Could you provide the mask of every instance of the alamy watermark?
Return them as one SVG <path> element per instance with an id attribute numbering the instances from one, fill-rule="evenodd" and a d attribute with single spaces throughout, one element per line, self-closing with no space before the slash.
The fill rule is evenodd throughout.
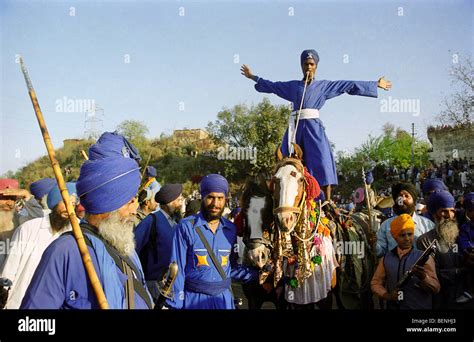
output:
<path id="1" fill-rule="evenodd" d="M 380 102 L 381 107 L 380 110 L 383 113 L 410 113 L 414 116 L 420 116 L 420 99 L 395 99 L 390 96 L 389 95 L 388 99 L 382 99 Z"/>
<path id="2" fill-rule="evenodd" d="M 94 99 L 73 99 L 65 96 L 55 101 L 55 111 L 59 113 L 77 113 L 90 112 L 94 112 L 96 107 Z"/>
<path id="3" fill-rule="evenodd" d="M 218 153 L 216 158 L 219 160 L 249 160 L 251 164 L 255 164 L 257 160 L 257 148 L 252 146 L 242 147 L 238 147 L 226 145 L 225 146 L 221 146 L 217 148 Z"/>

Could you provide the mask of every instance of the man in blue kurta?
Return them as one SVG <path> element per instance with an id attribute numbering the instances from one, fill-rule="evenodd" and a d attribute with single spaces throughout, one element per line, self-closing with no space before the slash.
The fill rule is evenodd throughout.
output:
<path id="1" fill-rule="evenodd" d="M 86 211 L 85 219 L 81 225 L 92 262 L 103 289 L 110 308 L 115 309 L 144 309 L 152 307 L 151 297 L 147 291 L 142 269 L 134 247 L 133 220 L 137 205 L 135 196 L 140 183 L 139 165 L 133 159 L 118 156 L 86 161 L 82 166 L 76 186 L 80 200 Z M 100 308 L 88 278 L 74 237 L 69 234 L 64 234 L 46 248 L 21 304 L 20 309 L 95 309 Z"/>
<path id="2" fill-rule="evenodd" d="M 160 204 L 160 210 L 147 216 L 135 229 L 136 250 L 140 258 L 143 267 L 147 286 L 155 300 L 159 297 L 158 281 L 161 281 L 168 268 L 170 262 L 172 243 L 176 225 L 182 216 L 182 208 L 184 200 L 182 193 L 183 188 L 181 184 L 165 184 L 155 196 L 155 201 Z"/>
<path id="3" fill-rule="evenodd" d="M 325 129 L 319 117 L 319 111 L 327 100 L 345 93 L 353 95 L 377 97 L 377 87 L 387 90 L 391 87 L 391 82 L 386 80 L 382 77 L 377 81 L 352 81 L 342 80 L 338 81 L 314 80 L 320 55 L 314 50 L 304 50 L 301 55 L 300 60 L 304 76 L 303 80 L 296 80 L 284 82 L 273 82 L 259 77 L 253 74 L 247 65 L 242 66 L 241 71 L 244 76 L 255 81 L 255 88 L 258 92 L 271 93 L 293 103 L 294 112 L 290 116 L 288 129 L 285 133 L 282 144 L 282 155 L 290 155 L 293 151 L 292 142 L 296 142 L 302 149 L 304 162 L 309 171 L 323 188 L 326 199 L 330 200 L 331 190 L 331 185 L 337 185 L 338 183 L 335 163 L 328 138 L 325 133 Z M 302 109 L 299 116 L 299 121 L 297 127 L 295 121 L 301 105 Z M 303 99 L 305 84 L 307 84 L 305 94 Z"/>
<path id="4" fill-rule="evenodd" d="M 234 224 L 222 217 L 228 191 L 228 184 L 226 179 L 220 175 L 214 174 L 209 174 L 202 179 L 200 186 L 202 201 L 200 213 L 181 220 L 176 229 L 174 237 L 171 258 L 171 262 L 176 262 L 178 267 L 178 273 L 173 286 L 174 296 L 172 300 L 167 300 L 166 305 L 171 308 L 178 309 L 235 309 L 231 289 L 231 279 L 244 281 L 250 281 L 257 276 L 256 271 L 237 265 L 237 256 L 236 245 L 237 241 L 236 228 Z M 222 270 L 222 275 L 213 261 L 210 252 L 214 255 Z M 209 244 L 210 253 L 202 239 L 202 238 Z M 201 238 L 199 231 L 203 234 Z"/>

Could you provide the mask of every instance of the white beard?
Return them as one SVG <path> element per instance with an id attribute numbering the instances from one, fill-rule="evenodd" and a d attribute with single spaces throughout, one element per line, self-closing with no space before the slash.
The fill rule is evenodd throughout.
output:
<path id="1" fill-rule="evenodd" d="M 446 219 L 442 219 L 438 224 L 437 230 L 442 240 L 444 240 L 447 244 L 451 246 L 452 245 L 456 242 L 459 235 L 459 229 L 456 220 Z"/>
<path id="2" fill-rule="evenodd" d="M 12 230 L 14 227 L 13 218 L 14 214 L 14 210 L 4 211 L 5 210 L 0 210 L 0 233 Z"/>
<path id="3" fill-rule="evenodd" d="M 121 218 L 118 212 L 114 211 L 105 219 L 99 224 L 98 230 L 101 236 L 109 243 L 118 250 L 119 253 L 124 256 L 131 256 L 135 248 L 135 243 L 133 230 L 134 224 L 132 219 L 127 218 L 125 219 Z"/>

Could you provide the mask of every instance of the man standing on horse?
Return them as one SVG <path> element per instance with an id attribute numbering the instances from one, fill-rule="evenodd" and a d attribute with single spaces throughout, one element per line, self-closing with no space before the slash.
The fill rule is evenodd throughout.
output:
<path id="1" fill-rule="evenodd" d="M 327 100 L 345 93 L 353 95 L 377 97 L 377 87 L 387 90 L 391 88 L 391 82 L 386 80 L 382 77 L 377 81 L 352 81 L 342 80 L 338 81 L 314 80 L 319 62 L 319 54 L 314 50 L 303 50 L 300 59 L 304 79 L 284 82 L 272 82 L 259 77 L 253 74 L 248 66 L 244 64 L 241 68 L 242 75 L 256 82 L 255 89 L 259 92 L 275 94 L 284 99 L 292 102 L 294 111 L 290 117 L 289 126 L 284 136 L 282 146 L 282 153 L 289 156 L 292 152 L 291 142 L 296 142 L 303 150 L 303 157 L 305 165 L 318 182 L 323 187 L 326 199 L 330 201 L 331 193 L 331 185 L 338 185 L 336 167 L 329 141 L 325 133 L 325 129 L 319 117 L 319 111 Z M 298 116 L 300 122 L 295 122 Z"/>
<path id="2" fill-rule="evenodd" d="M 166 302 L 167 306 L 176 309 L 235 309 L 231 287 L 231 278 L 246 281 L 252 280 L 256 275 L 255 271 L 237 265 L 237 252 L 235 247 L 237 242 L 236 228 L 234 224 L 222 217 L 228 193 L 228 182 L 223 176 L 216 174 L 209 174 L 203 178 L 200 184 L 200 190 L 202 198 L 201 210 L 198 214 L 187 217 L 179 222 L 175 230 L 171 255 L 171 262 L 177 262 L 178 272 L 173 287 L 174 298 Z"/>

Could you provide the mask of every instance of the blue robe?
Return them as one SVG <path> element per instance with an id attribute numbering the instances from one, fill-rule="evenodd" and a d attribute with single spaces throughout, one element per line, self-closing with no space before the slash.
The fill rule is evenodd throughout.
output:
<path id="1" fill-rule="evenodd" d="M 176 226 L 172 227 L 165 216 L 160 210 L 147 216 L 135 229 L 136 250 L 139 256 L 149 239 L 151 229 L 156 229 L 156 247 L 154 251 L 150 249 L 146 252 L 148 255 L 148 261 L 147 265 L 143 265 L 146 270 L 145 279 L 152 281 L 161 280 L 161 278 L 166 271 L 170 263 L 173 236 Z M 152 227 L 153 220 L 152 215 L 155 215 L 156 219 L 156 223 L 155 227 Z"/>
<path id="2" fill-rule="evenodd" d="M 335 161 L 330 146 L 322 121 L 316 118 L 310 119 L 300 120 L 297 128 L 296 139 L 296 143 L 303 149 L 303 160 L 311 175 L 315 177 L 320 186 L 331 185 L 338 185 Z M 338 81 L 318 80 L 313 80 L 307 87 L 303 104 L 302 109 L 321 109 L 327 100 L 345 93 L 352 95 L 366 96 L 371 97 L 377 97 L 377 81 L 350 81 L 342 80 Z M 273 82 L 259 78 L 255 85 L 255 89 L 260 92 L 267 93 L 272 93 L 284 99 L 293 103 L 293 107 L 295 111 L 299 109 L 304 88 L 304 81 Z M 282 144 L 282 153 L 287 156 L 289 154 L 288 147 L 288 129 L 285 133 Z"/>
<path id="3" fill-rule="evenodd" d="M 88 278 L 75 239 L 71 234 L 61 236 L 48 246 L 43 255 L 23 299 L 20 309 L 100 309 L 97 300 Z M 101 262 L 99 266 L 97 253 L 89 245 L 88 247 L 92 262 L 105 292 L 110 308 L 115 309 L 125 309 L 125 291 L 124 286 L 127 279 L 126 275 L 122 273 L 113 260 L 108 254 L 99 256 Z M 148 309 L 144 300 L 135 292 L 135 309 Z M 143 285 L 145 283 L 138 257 L 135 253 L 131 258 L 141 274 L 137 276 Z M 107 283 L 104 284 L 104 277 Z"/>
<path id="4" fill-rule="evenodd" d="M 184 219 L 177 225 L 173 241 L 171 260 L 176 262 L 178 266 L 178 274 L 173 286 L 174 299 L 166 302 L 167 306 L 176 309 L 234 309 L 233 297 L 229 289 L 230 284 L 223 286 L 221 293 L 212 295 L 196 290 L 196 285 L 202 284 L 206 289 L 211 288 L 223 283 L 222 279 L 211 259 L 195 228 L 200 228 L 220 263 L 228 279 L 240 280 L 247 282 L 255 279 L 258 274 L 255 270 L 236 264 L 238 256 L 235 249 L 237 238 L 235 225 L 222 217 L 215 234 L 210 229 L 201 213 Z M 189 283 L 194 283 L 194 288 L 190 289 Z"/>

